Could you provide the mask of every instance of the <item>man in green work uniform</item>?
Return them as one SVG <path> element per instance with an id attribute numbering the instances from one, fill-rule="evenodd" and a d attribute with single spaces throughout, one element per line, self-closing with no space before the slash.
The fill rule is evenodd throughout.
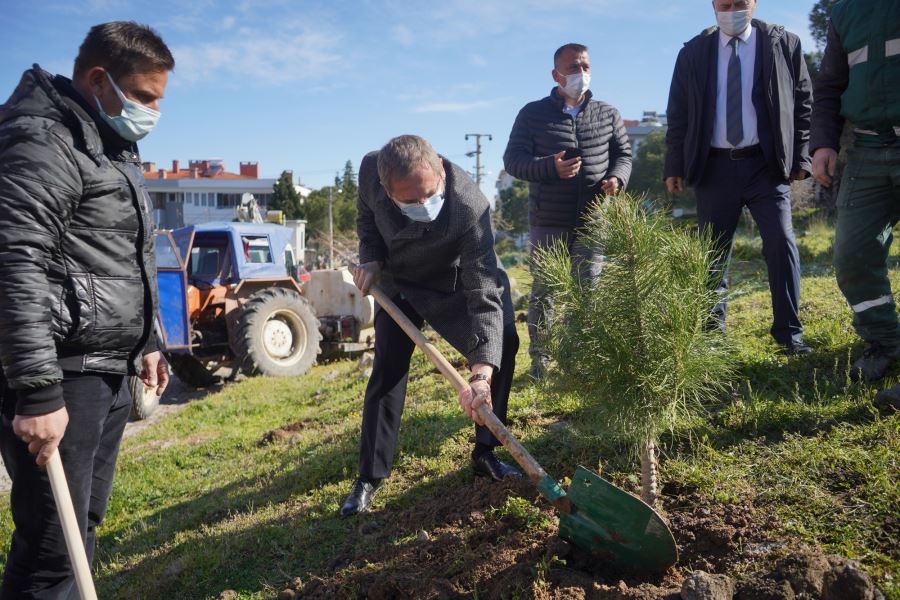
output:
<path id="1" fill-rule="evenodd" d="M 876 381 L 883 378 L 900 353 L 900 326 L 887 272 L 887 259 L 892 239 L 892 228 L 900 219 L 900 3 L 895 0 L 844 0 L 833 7 L 819 79 L 815 87 L 810 148 L 814 151 L 813 174 L 822 185 L 830 187 L 834 175 L 841 132 L 846 118 L 854 128 L 855 140 L 843 178 L 837 202 L 838 214 L 834 247 L 834 264 L 838 285 L 852 308 L 854 329 L 868 343 L 863 355 L 852 364 L 850 376 L 855 380 Z M 897 407 L 900 402 L 900 385 L 879 393 L 876 401 L 881 405 Z"/>

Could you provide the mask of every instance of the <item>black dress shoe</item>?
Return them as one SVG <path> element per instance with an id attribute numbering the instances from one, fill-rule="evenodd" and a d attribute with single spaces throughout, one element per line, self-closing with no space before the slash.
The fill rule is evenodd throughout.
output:
<path id="1" fill-rule="evenodd" d="M 520 477 L 523 475 L 517 469 L 499 460 L 494 453 L 491 451 L 472 458 L 473 469 L 476 476 L 484 477 L 488 477 L 495 481 L 501 481 L 507 477 Z"/>
<path id="2" fill-rule="evenodd" d="M 801 340 L 802 341 L 793 341 L 787 344 L 782 344 L 782 353 L 789 356 L 810 354 L 813 351 L 811 347 Z"/>
<path id="3" fill-rule="evenodd" d="M 354 482 L 350 493 L 339 510 L 342 517 L 346 517 L 368 511 L 373 496 L 382 486 L 384 480 L 376 480 L 372 482 L 357 478 Z"/>

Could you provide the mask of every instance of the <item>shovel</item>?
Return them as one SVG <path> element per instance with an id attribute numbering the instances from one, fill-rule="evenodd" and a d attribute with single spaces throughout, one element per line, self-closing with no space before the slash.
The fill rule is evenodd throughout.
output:
<path id="1" fill-rule="evenodd" d="M 477 413 L 487 427 L 525 471 L 542 496 L 557 508 L 560 514 L 559 535 L 592 554 L 599 561 L 604 561 L 628 572 L 661 573 L 677 562 L 678 555 L 674 538 L 664 520 L 648 505 L 638 498 L 608 482 L 592 471 L 581 466 L 577 468 L 567 493 L 539 464 L 485 404 L 477 407 Z M 379 305 L 390 315 L 458 391 L 468 388 L 469 384 L 394 303 L 376 286 L 372 286 L 370 292 Z"/>
<path id="2" fill-rule="evenodd" d="M 70 493 L 61 459 L 58 451 L 54 451 L 47 465 L 47 471 L 60 520 L 63 529 L 64 537 L 75 576 L 77 586 L 81 600 L 98 600 L 92 578 L 84 544 L 73 506 Z"/>

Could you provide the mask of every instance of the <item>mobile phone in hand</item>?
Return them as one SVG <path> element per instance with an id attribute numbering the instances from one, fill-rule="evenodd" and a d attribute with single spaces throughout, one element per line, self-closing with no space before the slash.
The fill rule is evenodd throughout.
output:
<path id="1" fill-rule="evenodd" d="M 567 148 L 565 152 L 563 160 L 570 160 L 574 158 L 582 156 L 582 150 L 579 148 Z"/>

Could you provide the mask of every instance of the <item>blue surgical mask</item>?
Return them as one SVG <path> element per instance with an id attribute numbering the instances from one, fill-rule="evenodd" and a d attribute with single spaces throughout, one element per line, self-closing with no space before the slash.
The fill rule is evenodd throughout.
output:
<path id="1" fill-rule="evenodd" d="M 414 221 L 427 223 L 435 220 L 440 212 L 444 202 L 444 198 L 443 193 L 438 193 L 428 199 L 423 203 L 418 202 L 407 204 L 397 204 L 402 213 L 409 218 Z"/>
<path id="2" fill-rule="evenodd" d="M 121 114 L 117 116 L 109 116 L 103 109 L 98 99 L 95 97 L 98 109 L 102 118 L 124 139 L 132 142 L 136 142 L 146 136 L 156 125 L 160 117 L 160 112 L 128 99 L 107 72 L 107 76 L 116 93 L 123 105 Z"/>

